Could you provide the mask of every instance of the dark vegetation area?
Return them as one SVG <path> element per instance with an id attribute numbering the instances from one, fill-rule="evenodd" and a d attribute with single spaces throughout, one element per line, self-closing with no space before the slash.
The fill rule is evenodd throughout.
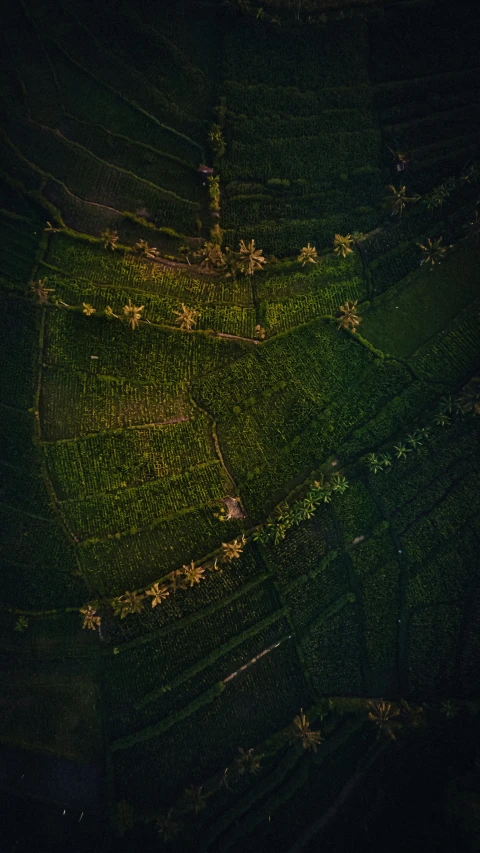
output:
<path id="1" fill-rule="evenodd" d="M 0 557 L 2 584 L 0 615 L 0 806 L 5 853 L 75 850 L 263 853 L 368 850 L 474 852 L 480 840 L 479 688 L 480 636 L 479 518 L 480 309 L 479 14 L 446 2 L 250 2 L 118 2 L 106 7 L 88 0 L 10 0 L 3 12 L 0 46 L 0 300 L 5 322 L 0 345 Z"/>

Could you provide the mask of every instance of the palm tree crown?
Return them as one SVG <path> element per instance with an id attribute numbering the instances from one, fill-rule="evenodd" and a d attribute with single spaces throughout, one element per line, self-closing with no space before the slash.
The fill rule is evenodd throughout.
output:
<path id="1" fill-rule="evenodd" d="M 180 330 L 191 330 L 196 324 L 196 318 L 200 316 L 200 313 L 196 309 L 187 307 L 183 302 L 182 305 L 182 310 L 172 312 L 179 318 L 175 321 L 180 325 Z"/>
<path id="2" fill-rule="evenodd" d="M 334 252 L 344 257 L 353 252 L 353 250 L 351 247 L 353 243 L 353 237 L 349 234 L 342 236 L 338 234 L 335 234 L 333 246 L 334 246 Z"/>
<path id="3" fill-rule="evenodd" d="M 129 298 L 128 304 L 124 306 L 123 311 L 126 318 L 128 324 L 132 330 L 136 329 L 139 325 L 142 319 L 141 314 L 144 308 L 144 306 L 137 307 L 131 303 Z"/>
<path id="4" fill-rule="evenodd" d="M 357 304 L 358 306 L 358 300 L 352 302 L 346 301 L 338 310 L 338 314 L 337 323 L 339 328 L 345 329 L 349 329 L 354 333 L 361 320 L 361 319 L 358 315 Z"/>
<path id="5" fill-rule="evenodd" d="M 263 268 L 263 265 L 267 263 L 266 259 L 263 255 L 263 251 L 260 249 L 255 249 L 255 240 L 251 239 L 247 244 L 241 239 L 239 247 L 238 269 L 245 275 L 253 275 L 258 270 Z"/>
<path id="6" fill-rule="evenodd" d="M 316 248 L 308 243 L 307 246 L 302 248 L 299 255 L 297 259 L 299 263 L 303 266 L 308 262 L 313 263 L 317 263 L 317 257 L 318 257 Z"/>

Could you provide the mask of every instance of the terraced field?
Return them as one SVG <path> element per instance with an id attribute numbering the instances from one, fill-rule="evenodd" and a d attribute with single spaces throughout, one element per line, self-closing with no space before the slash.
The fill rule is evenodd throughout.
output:
<path id="1" fill-rule="evenodd" d="M 445 6 L 432 34 L 428 2 L 305 14 L 201 2 L 117 4 L 114 14 L 97 3 L 8 3 L 0 36 L 0 302 L 5 320 L 0 347 L 0 558 L 3 581 L 0 658 L 6 691 L 0 741 L 9 747 L 94 765 L 104 781 L 104 799 L 91 814 L 114 833 L 118 850 L 159 849 L 231 853 L 339 849 L 325 831 L 349 797 L 381 768 L 391 739 L 414 741 L 413 708 L 435 724 L 446 700 L 466 709 L 478 697 L 480 653 L 478 390 L 480 295 L 477 19 L 457 23 Z M 253 239 L 266 258 L 265 268 L 247 276 L 200 262 L 199 249 L 220 234 L 222 250 Z M 388 184 L 409 189 L 404 211 L 385 208 Z M 201 164 L 220 175 L 220 210 L 213 203 Z M 355 302 L 360 325 L 342 329 L 338 310 Z M 383 698 L 399 712 L 391 723 L 374 717 Z M 423 246 L 440 239 L 447 252 L 431 264 Z M 353 234 L 349 252 L 333 252 L 334 236 Z M 298 255 L 307 243 L 317 248 L 315 263 L 299 264 Z M 407 157 L 407 171 L 396 173 L 399 152 Z M 215 146 L 215 127 L 226 150 Z"/>

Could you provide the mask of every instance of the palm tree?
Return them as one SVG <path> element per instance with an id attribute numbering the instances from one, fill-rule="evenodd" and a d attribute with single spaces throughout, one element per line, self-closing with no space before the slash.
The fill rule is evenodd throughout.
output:
<path id="1" fill-rule="evenodd" d="M 399 710 L 394 708 L 383 700 L 376 703 L 369 702 L 368 704 L 370 709 L 367 717 L 378 727 L 378 735 L 384 734 L 388 735 L 390 739 L 395 740 L 396 736 L 393 730 L 394 724 L 394 718 L 399 715 Z"/>
<path id="2" fill-rule="evenodd" d="M 148 258 L 152 259 L 158 256 L 158 250 L 154 247 L 150 247 L 147 241 L 143 239 L 140 239 L 134 244 L 133 249 L 137 254 Z"/>
<path id="3" fill-rule="evenodd" d="M 442 427 L 447 426 L 451 423 L 451 418 L 446 414 L 440 411 L 441 412 L 438 412 L 434 419 L 435 424 Z"/>
<path id="4" fill-rule="evenodd" d="M 104 315 L 109 319 L 114 318 L 118 318 L 118 315 L 116 315 L 111 307 L 112 306 L 107 305 L 104 310 Z"/>
<path id="5" fill-rule="evenodd" d="M 170 591 L 168 585 L 164 584 L 160 584 L 155 582 L 150 589 L 146 590 L 146 595 L 152 597 L 152 608 L 156 607 L 159 604 L 168 597 Z"/>
<path id="6" fill-rule="evenodd" d="M 466 238 L 476 242 L 480 241 L 480 220 L 478 210 L 476 210 L 473 219 L 466 223 L 463 227 L 466 231 Z"/>
<path id="7" fill-rule="evenodd" d="M 263 756 L 256 754 L 253 748 L 246 750 L 240 747 L 238 749 L 239 754 L 235 761 L 237 771 L 239 775 L 253 774 L 257 773 L 260 768 L 260 763 Z"/>
<path id="8" fill-rule="evenodd" d="M 118 234 L 116 230 L 105 229 L 100 235 L 106 249 L 110 248 L 112 251 L 115 250 L 118 239 Z"/>
<path id="9" fill-rule="evenodd" d="M 259 324 L 257 324 L 255 328 L 255 332 L 254 337 L 259 340 L 264 340 L 266 336 L 266 331 L 264 327 L 263 327 Z"/>
<path id="10" fill-rule="evenodd" d="M 138 327 L 142 319 L 141 314 L 145 306 L 138 307 L 132 304 L 129 298 L 128 304 L 123 307 L 123 312 L 126 318 L 128 324 L 133 331 Z"/>
<path id="11" fill-rule="evenodd" d="M 193 559 L 190 564 L 183 566 L 183 574 L 185 578 L 187 584 L 191 587 L 205 579 L 205 569 L 200 566 L 196 567 Z"/>
<path id="12" fill-rule="evenodd" d="M 361 320 L 357 310 L 358 300 L 352 302 L 347 301 L 343 305 L 339 307 L 337 314 L 338 314 L 337 321 L 338 327 L 342 329 L 350 329 L 354 334 L 356 331 L 356 326 L 358 326 Z"/>
<path id="13" fill-rule="evenodd" d="M 394 446 L 396 452 L 395 454 L 397 459 L 407 459 L 407 454 L 412 452 L 412 449 L 406 446 L 404 443 L 400 442 L 398 445 Z"/>
<path id="14" fill-rule="evenodd" d="M 432 269 L 434 265 L 440 263 L 443 259 L 447 251 L 447 249 L 452 247 L 441 246 L 444 237 L 440 237 L 435 240 L 428 238 L 425 244 L 416 243 L 423 252 L 423 258 L 420 263 L 421 266 L 425 263 L 430 265 L 430 269 Z"/>
<path id="15" fill-rule="evenodd" d="M 299 263 L 303 266 L 308 262 L 316 264 L 318 255 L 315 247 L 310 246 L 310 242 L 306 246 L 302 248 L 299 255 L 297 259 Z"/>
<path id="16" fill-rule="evenodd" d="M 295 717 L 293 721 L 294 730 L 293 731 L 293 738 L 299 738 L 304 750 L 311 750 L 316 753 L 318 746 L 324 739 L 319 731 L 310 730 L 310 724 L 301 708 L 300 714 Z"/>
<path id="17" fill-rule="evenodd" d="M 440 707 L 440 712 L 448 719 L 453 719 L 458 713 L 459 708 L 455 701 L 450 699 L 442 700 Z"/>
<path id="18" fill-rule="evenodd" d="M 170 590 L 174 593 L 179 589 L 187 589 L 187 584 L 184 575 L 183 570 L 178 569 L 171 572 L 168 576 L 170 583 Z"/>
<path id="19" fill-rule="evenodd" d="M 331 487 L 333 491 L 341 494 L 345 492 L 348 488 L 348 483 L 345 477 L 338 473 L 332 477 L 331 483 Z"/>
<path id="20" fill-rule="evenodd" d="M 197 813 L 206 807 L 207 801 L 207 795 L 202 793 L 203 789 L 203 786 L 196 787 L 192 786 L 191 788 L 185 790 L 185 796 L 187 800 L 188 807 Z"/>
<path id="21" fill-rule="evenodd" d="M 23 615 L 19 615 L 15 623 L 14 631 L 19 632 L 23 632 L 27 629 L 29 625 L 29 621 L 27 617 Z"/>
<path id="22" fill-rule="evenodd" d="M 430 194 L 425 197 L 425 203 L 428 210 L 431 210 L 442 206 L 444 202 L 449 196 L 451 193 L 453 188 L 447 184 L 443 184 L 436 187 Z"/>
<path id="23" fill-rule="evenodd" d="M 413 728 L 417 728 L 425 724 L 424 713 L 423 706 L 412 706 L 405 700 L 401 698 L 400 705 L 400 711 L 402 720 L 408 725 Z"/>
<path id="24" fill-rule="evenodd" d="M 379 458 L 375 453 L 371 453 L 366 456 L 366 462 L 368 466 L 371 473 L 376 474 L 381 471 L 383 467 Z"/>
<path id="25" fill-rule="evenodd" d="M 178 835 L 180 828 L 180 824 L 173 819 L 173 809 L 171 808 L 168 813 L 157 818 L 156 821 L 157 829 L 159 834 L 165 842 L 172 840 Z"/>
<path id="26" fill-rule="evenodd" d="M 387 189 L 389 189 L 392 195 L 387 197 L 385 202 L 386 206 L 392 209 L 392 216 L 397 215 L 401 216 L 407 204 L 416 202 L 418 200 L 418 196 L 408 196 L 407 193 L 406 186 L 404 185 L 397 189 L 394 185 L 388 185 Z"/>
<path id="27" fill-rule="evenodd" d="M 230 563 L 234 559 L 238 559 L 241 555 L 246 541 L 244 536 L 240 539 L 236 539 L 230 543 L 222 543 L 222 553 L 221 558 L 223 562 Z"/>
<path id="28" fill-rule="evenodd" d="M 255 242 L 252 238 L 247 244 L 241 239 L 239 246 L 238 268 L 244 275 L 253 275 L 258 270 L 262 269 L 267 262 L 261 249 L 255 249 Z"/>
<path id="29" fill-rule="evenodd" d="M 349 253 L 353 253 L 353 249 L 351 247 L 353 243 L 353 239 L 351 235 L 342 236 L 338 234 L 335 234 L 333 245 L 334 249 L 334 252 L 340 255 L 345 258 Z"/>
<path id="30" fill-rule="evenodd" d="M 84 302 L 82 311 L 86 316 L 90 316 L 96 313 L 96 309 L 90 304 Z"/>
<path id="31" fill-rule="evenodd" d="M 411 446 L 415 450 L 419 448 L 423 445 L 423 438 L 417 429 L 412 436 L 412 434 L 407 436 L 406 440 Z"/>
<path id="32" fill-rule="evenodd" d="M 144 597 L 135 591 L 129 592 L 128 591 L 121 596 L 114 598 L 112 604 L 115 615 L 119 615 L 121 619 L 124 619 L 128 614 L 141 613 L 143 608 Z"/>
<path id="33" fill-rule="evenodd" d="M 83 621 L 82 628 L 85 629 L 95 630 L 100 628 L 101 622 L 101 617 L 98 615 L 96 610 L 90 605 L 86 605 L 85 607 L 80 609 L 80 613 L 81 613 L 83 617 Z"/>
<path id="34" fill-rule="evenodd" d="M 200 312 L 193 308 L 189 308 L 182 302 L 182 310 L 172 312 L 179 318 L 175 321 L 180 325 L 180 330 L 191 330 L 196 324 L 196 318 L 200 316 Z"/>
<path id="35" fill-rule="evenodd" d="M 37 299 L 39 304 L 47 304 L 49 300 L 49 293 L 54 293 L 54 288 L 49 288 L 45 287 L 47 279 L 40 279 L 34 282 L 30 282 L 30 288 L 33 292 Z"/>
<path id="36" fill-rule="evenodd" d="M 225 266 L 225 259 L 221 247 L 218 243 L 211 241 L 207 241 L 194 255 L 195 259 L 199 260 L 201 268 L 212 269 L 218 269 Z"/>

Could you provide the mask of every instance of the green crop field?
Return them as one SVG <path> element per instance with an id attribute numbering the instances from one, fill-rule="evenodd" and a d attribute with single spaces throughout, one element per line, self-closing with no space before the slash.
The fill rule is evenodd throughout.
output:
<path id="1" fill-rule="evenodd" d="M 7 0 L 0 38 L 0 303 L 4 320 L 0 348 L 0 565 L 3 584 L 0 612 L 0 764 L 0 795 L 22 802 L 4 850 L 51 850 L 49 832 L 64 808 L 74 814 L 78 849 L 202 853 L 338 853 L 380 838 L 382 850 L 392 848 L 373 827 L 392 790 L 385 779 L 404 777 L 410 755 L 432 741 L 469 735 L 469 764 L 478 727 L 480 652 L 480 461 L 478 451 L 480 404 L 480 130 L 478 58 L 480 19 L 441 2 L 434 14 L 429 0 L 380 2 L 203 0 L 101 4 L 80 0 Z M 428 817 L 408 811 L 403 824 L 421 825 L 418 849 L 441 851 L 439 836 L 456 839 L 457 799 L 426 844 Z M 32 803 L 61 811 L 44 822 L 22 820 Z M 462 824 L 457 848 L 468 853 L 471 830 Z"/>

